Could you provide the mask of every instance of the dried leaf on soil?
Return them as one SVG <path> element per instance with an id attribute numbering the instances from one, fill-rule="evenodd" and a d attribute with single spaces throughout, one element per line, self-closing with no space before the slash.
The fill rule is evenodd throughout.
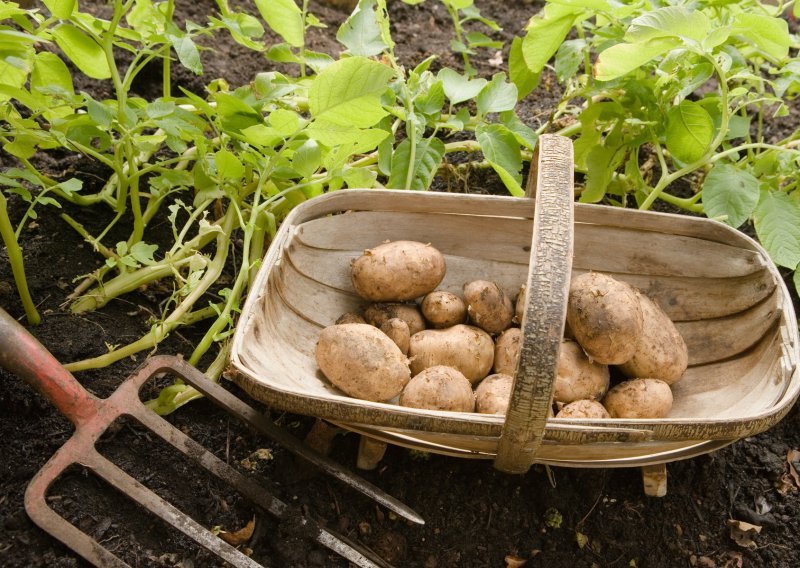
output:
<path id="1" fill-rule="evenodd" d="M 253 517 L 247 524 L 246 526 L 239 530 L 234 532 L 220 531 L 219 537 L 232 546 L 238 546 L 249 541 L 253 534 L 255 526 L 255 517 Z"/>
<path id="2" fill-rule="evenodd" d="M 753 549 L 757 548 L 754 538 L 761 532 L 762 528 L 761 526 L 755 525 L 742 521 L 731 519 L 728 522 L 731 538 L 740 546 Z"/>
<path id="3" fill-rule="evenodd" d="M 800 451 L 796 450 L 789 450 L 786 460 L 788 467 L 788 471 L 793 479 L 796 486 L 800 489 L 800 471 L 798 471 L 798 465 L 795 464 L 800 464 Z"/>
<path id="4" fill-rule="evenodd" d="M 506 568 L 521 568 L 527 564 L 527 560 L 515 555 L 507 555 L 505 558 Z"/>

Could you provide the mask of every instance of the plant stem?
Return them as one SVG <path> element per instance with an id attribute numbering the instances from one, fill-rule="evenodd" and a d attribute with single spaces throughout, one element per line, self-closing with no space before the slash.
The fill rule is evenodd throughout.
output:
<path id="1" fill-rule="evenodd" d="M 165 52 L 163 58 L 162 78 L 163 86 L 163 97 L 167 99 L 171 98 L 171 48 L 168 42 L 165 48 Z M 168 24 L 172 22 L 174 15 L 174 0 L 167 0 L 167 4 L 165 18 Z"/>
<path id="2" fill-rule="evenodd" d="M 30 294 L 25 274 L 23 256 L 11 223 L 8 216 L 7 203 L 5 196 L 0 191 L 0 234 L 6 247 L 8 256 L 16 286 L 26 314 L 27 320 L 31 325 L 38 325 L 41 319 Z"/>

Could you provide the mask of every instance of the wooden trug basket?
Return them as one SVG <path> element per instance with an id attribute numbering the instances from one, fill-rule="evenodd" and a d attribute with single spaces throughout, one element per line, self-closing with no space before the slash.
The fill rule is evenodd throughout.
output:
<path id="1" fill-rule="evenodd" d="M 233 340 L 231 360 L 234 380 L 252 396 L 279 409 L 329 420 L 378 441 L 459 457 L 494 459 L 499 470 L 521 473 L 535 463 L 579 467 L 644 467 L 646 493 L 665 494 L 665 463 L 710 452 L 775 425 L 789 410 L 799 394 L 797 322 L 786 286 L 768 255 L 756 242 L 730 227 L 709 219 L 573 203 L 573 150 L 568 138 L 542 135 L 527 189 L 536 199 L 479 195 L 381 190 L 345 190 L 321 196 L 297 206 L 284 221 L 263 262 L 246 303 Z M 354 293 L 350 278 L 350 261 L 385 240 L 414 240 L 434 244 L 445 256 L 448 272 L 439 288 L 460 293 L 463 283 L 477 279 L 493 280 L 513 297 L 525 282 L 529 298 L 523 322 L 522 352 L 507 416 L 422 410 L 350 398 L 331 385 L 318 369 L 313 354 L 320 331 L 343 313 L 361 310 L 368 304 Z M 691 367 L 673 388 L 675 406 L 665 419 L 547 419 L 564 323 L 570 276 L 588 271 L 601 271 L 630 283 L 658 302 L 676 324 L 688 347 Z"/>

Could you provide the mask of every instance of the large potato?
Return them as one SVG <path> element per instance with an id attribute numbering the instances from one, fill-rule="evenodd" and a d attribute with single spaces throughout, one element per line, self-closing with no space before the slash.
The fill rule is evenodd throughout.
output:
<path id="1" fill-rule="evenodd" d="M 514 316 L 514 308 L 510 299 L 496 283 L 483 280 L 477 280 L 463 285 L 463 292 L 470 320 L 477 326 L 491 334 L 497 334 L 508 328 L 511 324 Z"/>
<path id="2" fill-rule="evenodd" d="M 629 377 L 647 377 L 661 380 L 671 385 L 678 382 L 688 367 L 688 350 L 685 342 L 672 321 L 655 302 L 643 294 L 637 291 L 643 315 L 643 328 L 633 356 L 620 366 L 621 371 Z"/>
<path id="3" fill-rule="evenodd" d="M 595 400 L 577 400 L 563 406 L 560 411 L 556 414 L 555 418 L 609 418 L 610 416 L 605 407 L 599 402 Z"/>
<path id="4" fill-rule="evenodd" d="M 410 340 L 409 355 L 412 375 L 416 375 L 425 369 L 433 366 L 442 365 L 453 367 L 459 371 L 473 384 L 487 376 L 492 367 L 494 356 L 494 345 L 490 336 L 481 329 L 471 326 L 460 324 L 444 330 L 425 330 L 413 335 Z"/>
<path id="5" fill-rule="evenodd" d="M 398 395 L 411 378 L 407 359 L 394 342 L 377 328 L 367 324 L 352 323 L 329 326 L 323 329 L 318 340 L 315 353 L 318 366 L 331 383 L 350 396 L 371 401 L 386 401 Z"/>
<path id="6" fill-rule="evenodd" d="M 425 329 L 425 321 L 422 314 L 419 309 L 415 304 L 392 303 L 376 303 L 367 307 L 364 313 L 364 317 L 366 322 L 376 327 L 380 327 L 390 319 L 396 318 L 405 321 L 409 328 L 410 335 L 412 335 Z"/>
<path id="7" fill-rule="evenodd" d="M 467 309 L 463 300 L 458 296 L 452 293 L 441 290 L 437 290 L 426 295 L 421 304 L 421 311 L 425 318 L 434 328 L 439 329 L 450 327 L 459 324 L 465 323 L 467 319 Z"/>
<path id="8" fill-rule="evenodd" d="M 612 418 L 664 418 L 669 414 L 673 403 L 673 396 L 669 385 L 663 381 L 649 378 L 638 378 L 621 383 L 610 389 L 603 400 L 603 404 Z"/>
<path id="9" fill-rule="evenodd" d="M 351 269 L 352 282 L 356 292 L 363 298 L 376 302 L 402 302 L 417 298 L 435 290 L 444 277 L 446 269 L 444 257 L 439 251 L 429 244 L 411 241 L 395 241 L 382 244 L 366 251 L 352 262 Z"/>
<path id="10" fill-rule="evenodd" d="M 491 374 L 480 382 L 475 390 L 476 402 L 476 411 L 480 413 L 489 414 L 500 414 L 505 415 L 509 405 L 513 383 L 513 377 L 506 374 Z"/>
<path id="11" fill-rule="evenodd" d="M 553 396 L 557 402 L 568 403 L 582 399 L 593 400 L 600 400 L 607 392 L 610 381 L 609 370 L 607 366 L 594 362 L 588 358 L 579 344 L 570 340 L 563 340 L 560 347 L 556 378 Z"/>
<path id="12" fill-rule="evenodd" d="M 573 278 L 571 282 L 567 311 L 567 323 L 575 338 L 585 351 L 593 360 L 603 364 L 614 365 L 622 364 L 633 357 L 642 330 L 643 320 L 642 311 L 635 289 L 626 283 L 600 273 L 590 272 Z"/>
<path id="13" fill-rule="evenodd" d="M 495 342 L 494 362 L 493 369 L 495 373 L 504 374 L 513 376 L 516 372 L 520 351 L 522 338 L 522 334 L 520 328 L 509 328 L 501 333 L 497 338 Z"/>
<path id="14" fill-rule="evenodd" d="M 424 370 L 412 378 L 405 387 L 400 397 L 399 402 L 401 406 L 434 410 L 440 410 L 466 412 L 473 412 L 475 404 L 475 397 L 471 384 L 462 373 L 453 368 L 445 366 L 434 366 Z"/>

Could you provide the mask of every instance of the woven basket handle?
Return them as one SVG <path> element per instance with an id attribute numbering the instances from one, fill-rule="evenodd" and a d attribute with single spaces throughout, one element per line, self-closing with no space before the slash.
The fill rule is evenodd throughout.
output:
<path id="1" fill-rule="evenodd" d="M 528 179 L 527 194 L 536 198 L 529 270 L 526 287 L 526 305 L 522 323 L 522 344 L 512 393 L 494 464 L 497 469 L 511 473 L 524 473 L 529 469 L 542 442 L 557 371 L 558 354 L 564 330 L 573 252 L 574 187 L 573 174 L 573 152 L 571 140 L 560 135 L 542 135 L 539 139 Z"/>

